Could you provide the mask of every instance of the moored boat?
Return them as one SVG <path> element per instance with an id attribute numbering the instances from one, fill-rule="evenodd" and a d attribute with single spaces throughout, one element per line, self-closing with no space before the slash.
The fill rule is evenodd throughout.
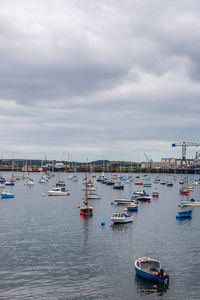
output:
<path id="1" fill-rule="evenodd" d="M 135 262 L 135 270 L 137 275 L 147 280 L 149 280 L 155 282 L 161 283 L 165 282 L 168 286 L 169 282 L 169 275 L 163 271 L 165 270 L 161 268 L 161 263 L 158 261 L 154 259 L 147 257 L 139 257 Z"/>
<path id="2" fill-rule="evenodd" d="M 187 211 L 178 212 L 178 215 L 177 213 L 176 218 L 190 218 L 192 215 L 192 210 L 190 209 Z"/>
<path id="3" fill-rule="evenodd" d="M 192 199 L 190 200 L 184 200 L 180 201 L 182 207 L 183 206 L 196 207 L 200 207 L 200 200 L 196 200 Z"/>
<path id="4" fill-rule="evenodd" d="M 122 190 L 124 189 L 124 185 L 119 182 L 117 182 L 113 185 L 113 189 L 117 189 Z"/>
<path id="5" fill-rule="evenodd" d="M 134 199 L 130 198 L 123 198 L 119 199 L 114 199 L 113 203 L 114 201 L 114 204 L 128 204 L 134 202 Z"/>
<path id="6" fill-rule="evenodd" d="M 15 194 L 14 193 L 10 193 L 10 192 L 11 191 L 7 190 L 6 191 L 1 193 L 1 198 L 14 198 L 15 196 Z"/>
<path id="7" fill-rule="evenodd" d="M 113 213 L 111 219 L 114 224 L 122 224 L 129 223 L 133 222 L 133 216 L 131 215 L 129 215 L 125 213 Z"/>
<path id="8" fill-rule="evenodd" d="M 101 196 L 92 192 L 88 194 L 88 199 L 101 199 Z"/>
<path id="9" fill-rule="evenodd" d="M 49 196 L 66 196 L 70 195 L 70 191 L 68 188 L 67 190 L 63 187 L 54 187 L 53 189 L 47 192 Z"/>
<path id="10" fill-rule="evenodd" d="M 127 210 L 130 211 L 138 211 L 138 201 L 135 200 L 133 201 L 127 206 Z"/>

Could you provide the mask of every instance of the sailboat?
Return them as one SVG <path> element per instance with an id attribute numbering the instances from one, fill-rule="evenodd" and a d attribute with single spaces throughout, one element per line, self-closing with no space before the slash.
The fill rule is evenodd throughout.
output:
<path id="1" fill-rule="evenodd" d="M 90 216 L 93 214 L 93 207 L 89 206 L 88 203 L 88 194 L 87 179 L 87 173 L 86 176 L 86 189 L 85 198 L 83 202 L 84 204 L 85 205 L 80 208 L 80 213 L 81 215 Z"/>

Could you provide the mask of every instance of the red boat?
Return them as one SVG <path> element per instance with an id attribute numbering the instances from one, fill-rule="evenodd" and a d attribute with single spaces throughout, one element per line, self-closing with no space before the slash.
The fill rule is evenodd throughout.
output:
<path id="1" fill-rule="evenodd" d="M 135 185 L 143 185 L 143 183 L 141 182 L 135 182 Z"/>
<path id="2" fill-rule="evenodd" d="M 189 190 L 185 188 L 183 188 L 179 190 L 180 194 L 185 195 L 189 195 Z"/>

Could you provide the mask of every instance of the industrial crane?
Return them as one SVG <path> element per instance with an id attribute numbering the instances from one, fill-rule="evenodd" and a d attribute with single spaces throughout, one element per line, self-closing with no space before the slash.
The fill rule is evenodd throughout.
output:
<path id="1" fill-rule="evenodd" d="M 145 153 L 144 154 L 148 162 L 148 166 L 149 170 L 150 173 L 150 169 L 153 163 L 153 160 L 151 158 L 149 161 L 149 159 Z"/>
<path id="2" fill-rule="evenodd" d="M 200 143 L 184 142 L 177 142 L 179 143 L 174 143 L 173 142 L 172 147 L 181 146 L 182 146 L 182 156 L 181 165 L 182 165 L 184 161 L 187 166 L 186 157 L 186 148 L 189 146 L 200 146 Z"/>

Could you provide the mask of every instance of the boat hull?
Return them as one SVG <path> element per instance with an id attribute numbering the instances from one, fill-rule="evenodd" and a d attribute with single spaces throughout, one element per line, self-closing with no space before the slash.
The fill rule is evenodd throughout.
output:
<path id="1" fill-rule="evenodd" d="M 15 196 L 15 194 L 1 194 L 1 198 L 14 198 Z"/>
<path id="2" fill-rule="evenodd" d="M 154 282 L 163 283 L 165 280 L 165 278 L 160 278 L 160 277 L 156 275 L 150 274 L 141 270 L 136 267 L 135 268 L 136 274 L 142 278 L 143 278 L 150 281 Z"/>
<path id="3" fill-rule="evenodd" d="M 60 192 L 48 191 L 47 194 L 48 192 L 48 196 L 67 196 L 70 194 L 67 192 Z"/>
<path id="4" fill-rule="evenodd" d="M 93 214 L 93 207 L 85 206 L 83 207 L 81 207 L 80 210 L 81 213 L 86 216 L 89 216 Z"/>

